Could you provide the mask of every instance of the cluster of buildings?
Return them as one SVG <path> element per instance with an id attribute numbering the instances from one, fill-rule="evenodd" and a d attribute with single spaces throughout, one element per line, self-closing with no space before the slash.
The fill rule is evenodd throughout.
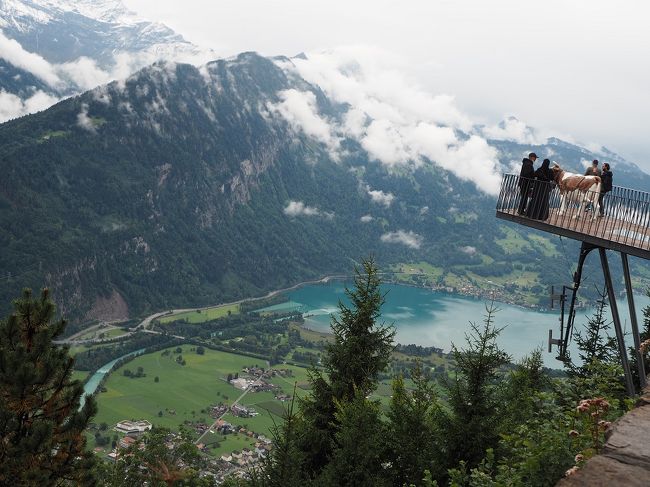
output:
<path id="1" fill-rule="evenodd" d="M 151 430 L 152 426 L 150 422 L 145 420 L 135 421 L 128 420 L 124 420 L 117 423 L 115 427 L 113 428 L 116 432 L 124 434 L 126 436 L 136 438 L 142 435 L 147 431 Z"/>
<path id="2" fill-rule="evenodd" d="M 140 445 L 141 449 L 143 446 L 139 439 L 145 432 L 151 430 L 152 425 L 149 421 L 143 420 L 136 421 L 126 420 L 122 420 L 116 424 L 113 430 L 124 435 L 119 441 L 118 445 L 107 456 L 110 460 L 115 461 L 119 458 L 120 453 L 118 452 L 122 449 L 127 449 L 133 446 Z"/>
<path id="3" fill-rule="evenodd" d="M 272 377 L 276 375 L 280 375 L 279 371 L 272 369 L 266 370 L 260 367 L 250 366 L 252 367 L 245 367 L 241 370 L 249 376 L 247 377 L 239 377 L 232 379 L 229 381 L 231 385 L 240 390 L 248 390 L 252 392 L 274 392 L 278 387 L 267 381 L 267 377 Z M 283 370 L 282 374 L 286 374 L 287 370 Z"/>
<path id="4" fill-rule="evenodd" d="M 230 410 L 233 415 L 241 418 L 245 418 L 257 416 L 259 413 L 255 409 L 238 404 L 234 404 L 236 405 L 231 406 Z"/>
<path id="5" fill-rule="evenodd" d="M 220 457 L 220 460 L 242 467 L 251 465 L 256 463 L 262 459 L 265 458 L 272 448 L 270 440 L 266 440 L 267 442 L 260 441 L 256 442 L 253 449 L 245 448 L 240 451 L 235 451 L 229 454 L 225 454 Z"/>

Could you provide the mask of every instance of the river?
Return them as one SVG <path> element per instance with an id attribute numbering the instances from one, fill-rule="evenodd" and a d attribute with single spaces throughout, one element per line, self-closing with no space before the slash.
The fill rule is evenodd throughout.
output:
<path id="1" fill-rule="evenodd" d="M 84 385 L 84 394 L 80 400 L 80 409 L 85 405 L 86 395 L 92 395 L 96 390 L 104 376 L 109 373 L 115 364 L 122 359 L 135 355 L 143 353 L 145 349 L 141 349 L 131 352 L 109 362 L 97 370 Z"/>
<path id="2" fill-rule="evenodd" d="M 449 352 L 452 342 L 462 348 L 471 321 L 481 325 L 485 314 L 486 304 L 484 300 L 438 292 L 425 289 L 401 285 L 385 285 L 381 287 L 386 294 L 386 302 L 382 309 L 382 318 L 386 323 L 395 325 L 397 342 L 405 344 L 413 343 L 424 346 L 436 346 Z M 550 367 L 559 368 L 561 363 L 554 359 L 556 352 L 547 353 L 548 330 L 553 329 L 554 338 L 559 336 L 559 310 L 552 312 L 542 312 L 507 304 L 495 303 L 499 310 L 493 318 L 497 327 L 505 327 L 499 338 L 499 345 L 516 360 L 522 357 L 537 347 L 542 347 L 545 364 Z M 287 293 L 290 301 L 270 308 L 277 309 L 300 309 L 304 314 L 306 327 L 320 331 L 329 331 L 330 315 L 336 313 L 338 300 L 345 299 L 343 282 L 333 281 L 326 284 L 308 285 Z M 637 318 L 642 321 L 642 308 L 650 304 L 650 299 L 643 295 L 635 295 Z M 628 306 L 619 299 L 618 304 L 625 330 L 630 332 Z M 576 326 L 579 331 L 593 310 L 581 309 L 576 312 Z M 628 336 L 625 341 L 631 346 L 633 340 Z"/>

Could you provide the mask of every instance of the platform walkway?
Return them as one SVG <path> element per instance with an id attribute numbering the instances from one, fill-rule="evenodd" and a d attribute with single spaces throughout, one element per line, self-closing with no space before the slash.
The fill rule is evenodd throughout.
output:
<path id="1" fill-rule="evenodd" d="M 497 202 L 496 217 L 541 230 L 646 259 L 650 259 L 650 193 L 618 187 L 605 195 L 603 201 L 604 217 L 594 216 L 593 210 L 588 208 L 583 195 L 568 199 L 564 213 L 560 214 L 561 199 L 558 189 L 552 184 L 526 180 L 521 183 L 530 189 L 525 193 L 532 196 L 527 203 L 527 211 L 522 214 L 517 213 L 521 201 L 520 178 L 516 175 L 504 174 L 500 195 Z M 545 210 L 546 201 L 540 201 L 539 195 L 548 196 L 548 215 Z M 548 217 L 545 219 L 536 219 L 531 216 Z"/>

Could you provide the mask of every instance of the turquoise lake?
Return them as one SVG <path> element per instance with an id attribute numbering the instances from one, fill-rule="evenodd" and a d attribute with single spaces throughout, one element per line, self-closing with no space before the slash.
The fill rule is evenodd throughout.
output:
<path id="1" fill-rule="evenodd" d="M 461 348 L 465 342 L 465 334 L 469 329 L 469 321 L 481 325 L 485 314 L 486 301 L 457 295 L 452 295 L 420 288 L 398 285 L 383 285 L 383 291 L 387 292 L 386 301 L 382 309 L 382 318 L 386 324 L 395 324 L 397 342 L 405 344 L 413 343 L 424 346 L 435 346 L 449 352 L 452 342 Z M 559 310 L 554 312 L 541 312 L 521 307 L 500 303 L 495 303 L 500 310 L 494 317 L 495 326 L 504 327 L 498 343 L 515 359 L 519 359 L 537 347 L 542 347 L 546 366 L 559 368 L 561 363 L 554 359 L 556 353 L 547 353 L 548 330 L 552 328 L 554 337 L 559 336 Z M 327 284 L 307 285 L 287 294 L 291 301 L 272 307 L 276 309 L 298 309 L 305 314 L 305 327 L 320 331 L 329 331 L 331 313 L 336 313 L 339 299 L 345 302 L 344 283 L 335 281 Z M 624 329 L 630 332 L 629 315 L 626 303 L 619 298 L 618 305 Z M 650 299 L 645 296 L 635 295 L 637 318 L 642 320 L 642 308 L 650 304 Z M 581 309 L 576 312 L 576 326 L 579 331 L 593 310 Z M 625 340 L 628 345 L 632 345 L 632 338 L 629 334 Z"/>

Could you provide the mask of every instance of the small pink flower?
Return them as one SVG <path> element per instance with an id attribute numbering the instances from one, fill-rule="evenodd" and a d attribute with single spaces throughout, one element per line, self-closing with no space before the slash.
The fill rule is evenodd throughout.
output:
<path id="1" fill-rule="evenodd" d="M 643 355 L 646 351 L 650 346 L 650 339 L 648 340 L 646 340 L 640 344 L 639 350 Z"/>
<path id="2" fill-rule="evenodd" d="M 611 426 L 611 422 L 602 420 L 600 421 L 599 421 L 598 425 L 602 430 L 606 430 Z"/>
<path id="3" fill-rule="evenodd" d="M 566 471 L 565 473 L 565 477 L 568 477 L 576 473 L 579 469 L 579 467 L 575 466 Z"/>

